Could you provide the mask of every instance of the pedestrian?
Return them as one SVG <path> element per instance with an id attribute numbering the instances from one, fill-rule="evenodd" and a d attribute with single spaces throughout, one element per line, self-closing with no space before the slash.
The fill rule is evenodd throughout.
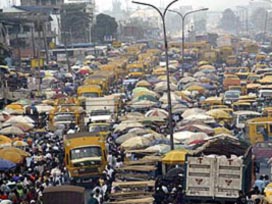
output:
<path id="1" fill-rule="evenodd" d="M 243 191 L 240 190 L 239 192 L 239 196 L 236 200 L 236 204 L 247 204 L 247 200 L 245 195 L 244 195 Z"/>
<path id="2" fill-rule="evenodd" d="M 101 190 L 98 188 L 97 188 L 94 193 L 93 195 L 93 199 L 94 197 L 98 202 L 98 204 L 102 204 L 103 203 L 103 199 Z"/>
<path id="3" fill-rule="evenodd" d="M 258 190 L 262 193 L 265 187 L 264 176 L 262 175 L 259 177 L 260 178 L 256 180 L 254 184 L 255 187 L 258 187 Z"/>

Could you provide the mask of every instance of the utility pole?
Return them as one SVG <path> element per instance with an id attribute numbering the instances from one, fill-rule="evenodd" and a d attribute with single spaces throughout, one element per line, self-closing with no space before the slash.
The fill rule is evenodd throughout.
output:
<path id="1" fill-rule="evenodd" d="M 31 28 L 31 34 L 32 46 L 33 58 L 36 58 L 36 53 L 35 48 L 36 50 L 35 45 L 35 41 L 34 34 L 35 26 L 34 24 Z"/>
<path id="2" fill-rule="evenodd" d="M 178 1 L 179 0 L 173 0 L 173 1 L 169 3 L 166 7 L 163 12 L 159 11 L 161 10 L 155 6 L 151 4 L 144 3 L 135 1 L 132 1 L 132 3 L 148 6 L 156 10 L 160 16 L 162 21 L 163 29 L 164 46 L 165 50 L 166 71 L 167 83 L 167 90 L 168 108 L 168 118 L 170 137 L 170 142 L 171 150 L 174 150 L 174 145 L 173 126 L 172 107 L 171 93 L 170 82 L 169 62 L 168 51 L 168 44 L 166 30 L 166 25 L 165 20 L 166 14 L 171 5 L 172 5 Z"/>
<path id="3" fill-rule="evenodd" d="M 47 38 L 47 34 L 46 36 L 47 30 L 45 24 L 46 23 L 42 23 L 41 27 L 42 29 L 44 44 L 46 59 L 46 63 L 48 66 L 49 62 L 48 47 Z"/>

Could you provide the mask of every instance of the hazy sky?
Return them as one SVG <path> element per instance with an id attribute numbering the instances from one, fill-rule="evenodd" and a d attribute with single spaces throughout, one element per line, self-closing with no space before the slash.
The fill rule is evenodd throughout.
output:
<path id="1" fill-rule="evenodd" d="M 193 5 L 193 7 L 207 7 L 211 10 L 223 10 L 227 8 L 234 7 L 238 5 L 247 5 L 250 0 L 179 0 L 175 5 L 174 7 L 178 7 L 184 5 Z M 112 1 L 113 0 L 96 0 L 96 3 L 100 12 L 106 10 L 111 9 Z M 167 4 L 171 2 L 171 0 L 137 0 L 137 1 L 154 4 L 155 5 L 159 7 Z M 121 0 L 121 1 L 125 7 L 126 3 L 124 2 L 128 2 L 128 6 L 131 8 L 136 8 L 135 4 L 131 3 L 131 0 Z"/>

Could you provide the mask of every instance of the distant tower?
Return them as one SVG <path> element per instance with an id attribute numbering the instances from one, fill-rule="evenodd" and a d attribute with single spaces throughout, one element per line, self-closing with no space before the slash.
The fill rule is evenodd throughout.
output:
<path id="1" fill-rule="evenodd" d="M 8 2 L 8 6 L 12 6 L 16 5 L 16 0 L 9 0 Z"/>

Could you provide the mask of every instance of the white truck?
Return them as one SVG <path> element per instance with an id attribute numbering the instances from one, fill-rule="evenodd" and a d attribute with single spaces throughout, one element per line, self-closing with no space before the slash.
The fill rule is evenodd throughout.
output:
<path id="1" fill-rule="evenodd" d="M 95 122 L 99 123 L 103 122 L 113 122 L 116 120 L 118 108 L 118 102 L 115 96 L 114 95 L 110 95 L 108 96 L 92 98 L 86 98 L 85 107 L 86 116 L 84 120 L 85 125 L 90 122 Z"/>
<path id="2" fill-rule="evenodd" d="M 186 170 L 184 183 L 185 185 L 185 198 L 186 202 L 191 203 L 207 203 L 214 202 L 223 204 L 229 202 L 235 202 L 239 195 L 238 194 L 241 189 L 244 192 L 249 192 L 251 185 L 251 175 L 252 169 L 251 148 L 248 148 L 246 152 L 242 155 L 238 156 L 232 156 L 229 158 L 223 155 L 188 155 L 186 161 L 185 168 Z"/>

